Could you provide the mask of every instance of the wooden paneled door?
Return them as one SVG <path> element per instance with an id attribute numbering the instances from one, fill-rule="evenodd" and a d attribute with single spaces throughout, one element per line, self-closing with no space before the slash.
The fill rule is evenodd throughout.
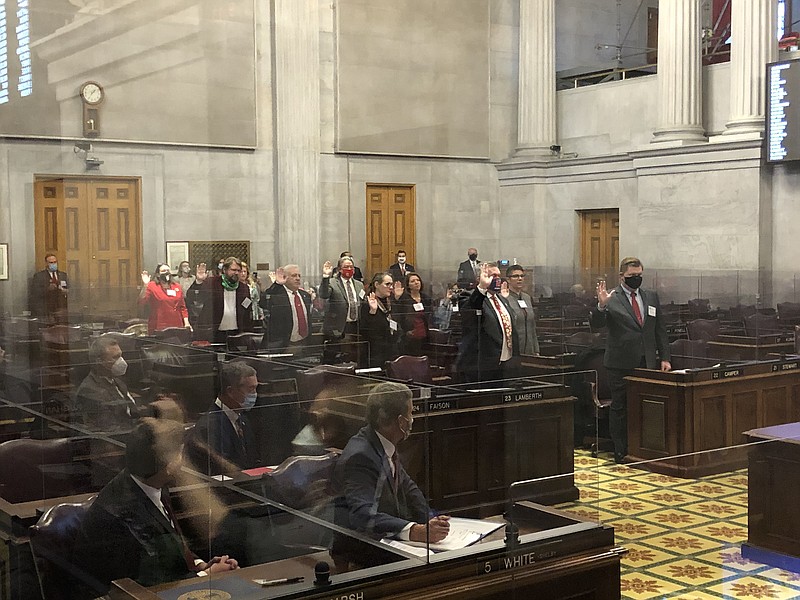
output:
<path id="1" fill-rule="evenodd" d="M 599 278 L 607 281 L 610 286 L 615 286 L 617 282 L 617 274 L 619 266 L 619 209 L 605 209 L 602 210 L 579 211 L 581 222 L 581 264 L 583 284 L 589 290 L 593 290 L 595 281 Z"/>
<path id="2" fill-rule="evenodd" d="M 136 302 L 142 261 L 141 252 L 140 183 L 138 179 L 61 177 L 55 178 L 37 177 L 35 183 L 35 229 L 37 266 L 44 263 L 44 254 L 51 252 L 57 255 L 61 268 L 67 272 L 70 280 L 69 303 L 71 312 L 81 312 L 91 315 L 129 318 L 137 315 Z"/>
<path id="3" fill-rule="evenodd" d="M 365 286 L 374 273 L 386 270 L 395 260 L 397 250 L 405 250 L 408 264 L 416 265 L 415 206 L 415 186 L 366 184 L 367 208 L 366 228 L 367 250 L 365 278 Z"/>

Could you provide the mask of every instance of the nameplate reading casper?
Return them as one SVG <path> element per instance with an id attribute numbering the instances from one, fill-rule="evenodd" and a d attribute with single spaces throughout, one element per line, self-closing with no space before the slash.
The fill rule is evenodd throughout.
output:
<path id="1" fill-rule="evenodd" d="M 790 362 L 778 364 L 772 364 L 772 372 L 778 372 L 796 370 L 800 367 L 800 362 L 794 361 L 795 362 Z"/>
<path id="2" fill-rule="evenodd" d="M 535 400 L 539 400 L 544 398 L 544 393 L 541 391 L 532 391 L 530 392 L 521 392 L 503 395 L 503 402 L 505 403 L 529 401 Z"/>
<path id="3" fill-rule="evenodd" d="M 724 369 L 712 372 L 712 378 L 713 380 L 733 378 L 742 376 L 744 374 L 742 369 Z"/>

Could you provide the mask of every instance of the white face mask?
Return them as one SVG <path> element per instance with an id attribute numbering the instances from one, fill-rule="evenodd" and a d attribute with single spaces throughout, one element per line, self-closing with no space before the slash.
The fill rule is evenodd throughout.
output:
<path id="1" fill-rule="evenodd" d="M 399 264 L 405 264 L 406 262 L 406 257 L 404 256 L 400 257 L 398 257 L 397 260 Z"/>
<path id="2" fill-rule="evenodd" d="M 114 377 L 119 377 L 124 376 L 127 370 L 128 364 L 121 355 L 111 367 L 111 372 Z"/>

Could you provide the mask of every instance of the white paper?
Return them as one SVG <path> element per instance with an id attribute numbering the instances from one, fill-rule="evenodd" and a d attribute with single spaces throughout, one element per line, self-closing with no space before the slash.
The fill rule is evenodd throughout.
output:
<path id="1" fill-rule="evenodd" d="M 398 326 L 397 322 L 392 319 L 389 319 L 388 321 L 390 329 L 390 330 L 395 332 L 398 330 Z"/>
<path id="2" fill-rule="evenodd" d="M 474 519 L 451 517 L 449 521 L 450 526 L 450 530 L 447 536 L 440 542 L 427 544 L 424 542 L 398 542 L 406 545 L 425 548 L 426 546 L 430 549 L 436 551 L 441 551 L 454 550 L 464 548 L 476 542 L 500 528 L 505 524 L 492 521 L 486 521 Z"/>
<path id="3" fill-rule="evenodd" d="M 410 554 L 421 557 L 427 557 L 433 554 L 432 551 L 422 547 L 413 546 L 404 542 L 388 538 L 383 538 L 380 542 L 386 545 L 403 551 Z"/>
<path id="4" fill-rule="evenodd" d="M 358 294 L 359 298 L 363 300 L 365 296 L 365 291 L 362 289 L 361 289 Z"/>
<path id="5" fill-rule="evenodd" d="M 424 309 L 424 307 L 422 303 L 421 302 L 419 303 L 414 303 L 413 306 L 414 310 L 418 312 L 423 311 Z"/>
<path id="6" fill-rule="evenodd" d="M 655 317 L 656 315 L 656 307 L 654 306 L 648 306 L 648 316 Z"/>
<path id="7" fill-rule="evenodd" d="M 523 309 L 527 309 L 528 307 L 526 301 L 522 299 L 521 298 L 518 302 L 519 307 Z"/>
<path id="8" fill-rule="evenodd" d="M 166 290 L 167 297 L 168 296 L 170 296 L 174 297 L 178 294 L 176 294 L 176 290 L 173 289 L 170 289 Z"/>

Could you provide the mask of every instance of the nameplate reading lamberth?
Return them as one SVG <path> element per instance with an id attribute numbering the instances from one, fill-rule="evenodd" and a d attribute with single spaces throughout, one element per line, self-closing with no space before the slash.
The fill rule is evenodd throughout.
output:
<path id="1" fill-rule="evenodd" d="M 712 380 L 725 379 L 739 377 L 743 375 L 744 373 L 742 369 L 725 369 L 723 370 L 717 370 L 712 373 Z"/>
<path id="2" fill-rule="evenodd" d="M 535 400 L 539 400 L 544 398 L 544 393 L 541 391 L 534 391 L 530 392 L 521 392 L 510 394 L 503 394 L 503 402 L 507 403 L 514 402 L 530 401 Z"/>
<path id="3" fill-rule="evenodd" d="M 800 362 L 796 361 L 789 362 L 778 364 L 772 364 L 772 372 L 796 370 L 800 367 Z"/>

